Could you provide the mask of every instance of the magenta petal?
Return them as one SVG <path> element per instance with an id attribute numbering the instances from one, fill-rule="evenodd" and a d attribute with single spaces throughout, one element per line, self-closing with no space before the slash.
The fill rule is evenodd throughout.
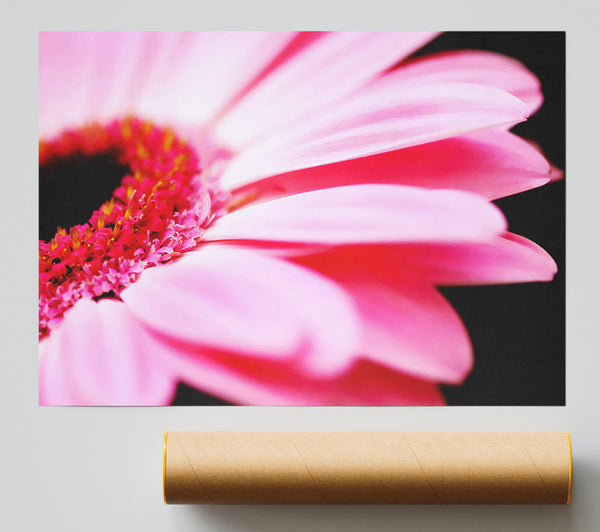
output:
<path id="1" fill-rule="evenodd" d="M 464 243 L 421 243 L 363 246 L 355 245 L 338 247 L 308 255 L 295 257 L 296 262 L 336 279 L 351 280 L 363 283 L 378 280 L 390 285 L 412 283 L 416 285 L 426 284 L 437 285 L 467 285 L 513 283 L 551 280 L 558 269 L 554 261 L 542 248 L 525 238 L 511 233 L 505 233 L 486 242 Z"/>
<path id="2" fill-rule="evenodd" d="M 295 171 L 266 178 L 234 191 L 238 195 L 253 194 L 258 199 L 279 197 L 314 190 L 354 184 L 375 183 L 401 184 L 426 188 L 449 188 L 474 192 L 490 199 L 496 199 L 546 184 L 550 180 L 551 172 L 549 163 L 530 143 L 507 131 L 494 129 L 476 132 L 468 135 L 375 155 Z"/>
<path id="3" fill-rule="evenodd" d="M 250 206 L 231 213 L 219 219 L 205 234 L 206 240 L 268 240 L 288 242 L 320 243 L 397 242 L 486 240 L 506 229 L 506 223 L 502 214 L 497 208 L 478 196 L 469 193 L 447 190 L 425 190 L 415 187 L 388 185 L 353 185 L 309 192 Z"/>
<path id="4" fill-rule="evenodd" d="M 371 283 L 356 283 L 350 278 L 345 281 L 347 290 L 354 296 L 355 303 L 361 314 L 364 332 L 362 352 L 370 359 L 413 376 L 430 380 L 455 384 L 461 383 L 472 367 L 473 359 L 470 341 L 464 325 L 450 304 L 432 287 L 425 285 L 408 285 L 379 283 L 375 278 Z"/>
<path id="5" fill-rule="evenodd" d="M 523 64 L 516 60 L 500 54 L 484 51 L 470 50 L 444 52 L 424 57 L 406 64 L 385 76 L 374 81 L 374 84 L 390 85 L 457 82 L 472 83 L 499 88 L 514 95 L 527 104 L 530 113 L 536 111 L 542 103 L 543 97 L 539 80 Z"/>
<path id="6" fill-rule="evenodd" d="M 39 402 L 44 405 L 158 405 L 169 404 L 175 392 L 175 381 L 163 362 L 165 349 L 145 332 L 121 302 L 110 300 L 102 300 L 98 303 L 82 299 L 68 312 L 60 326 L 40 344 L 39 379 Z"/>
<path id="7" fill-rule="evenodd" d="M 295 359 L 310 372 L 326 373 L 339 371 L 351 363 L 358 344 L 358 321 L 351 300 L 342 289 L 322 276 L 296 265 L 240 249 L 233 249 L 220 246 L 211 246 L 189 254 L 177 263 L 159 268 L 145 270 L 139 280 L 122 292 L 122 298 L 134 314 L 147 325 L 162 335 L 182 342 L 276 359 Z"/>
<path id="8" fill-rule="evenodd" d="M 217 134 L 228 144 L 237 149 L 250 142 L 317 113 L 324 109 L 408 55 L 434 37 L 435 32 L 334 32 L 322 36 L 314 46 L 308 46 L 282 64 L 243 98 L 218 125 Z"/>
<path id="9" fill-rule="evenodd" d="M 551 176 L 551 181 L 555 181 L 560 180 L 565 177 L 564 176 L 564 171 L 561 169 L 553 165 L 551 165 L 551 171 L 550 178 Z"/>
<path id="10" fill-rule="evenodd" d="M 407 270 L 417 271 L 420 278 L 427 279 L 438 285 L 457 285 L 513 283 L 552 280 L 557 271 L 556 263 L 548 253 L 531 241 L 518 235 L 506 233 L 488 243 L 469 244 L 467 243 L 436 246 L 432 245 L 419 245 L 409 246 L 388 258 L 392 260 L 398 256 L 401 265 L 399 267 Z"/>
<path id="11" fill-rule="evenodd" d="M 428 278 L 420 276 L 419 264 L 415 264 L 413 269 L 404 269 L 402 262 L 402 252 L 412 246 L 391 246 L 348 246 L 335 248 L 317 255 L 297 258 L 298 262 L 322 272 L 339 282 L 351 294 L 360 313 L 363 326 L 361 352 L 369 359 L 415 377 L 440 382 L 456 384 L 461 382 L 472 367 L 472 350 L 468 334 L 462 322 L 450 304 L 432 287 Z"/>
<path id="12" fill-rule="evenodd" d="M 270 175 L 362 157 L 459 136 L 469 132 L 507 124 L 514 124 L 525 120 L 528 114 L 527 106 L 513 95 L 495 88 L 463 83 L 446 83 L 411 87 L 389 87 L 366 89 L 346 103 L 340 104 L 312 119 L 305 119 L 298 125 L 246 151 L 234 159 L 223 175 L 223 186 L 233 189 Z"/>
<path id="13" fill-rule="evenodd" d="M 200 348 L 190 348 L 170 360 L 173 371 L 178 372 L 184 382 L 230 402 L 254 405 L 322 405 L 326 406 L 347 405 L 443 405 L 444 400 L 435 383 L 411 377 L 367 360 L 359 360 L 343 374 L 330 378 L 321 378 L 314 374 L 308 374 L 300 368 L 293 365 L 271 360 L 260 360 L 218 352 L 212 353 Z"/>

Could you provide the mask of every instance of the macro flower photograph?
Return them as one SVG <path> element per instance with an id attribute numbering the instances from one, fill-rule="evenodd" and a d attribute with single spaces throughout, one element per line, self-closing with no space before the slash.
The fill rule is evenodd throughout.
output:
<path id="1" fill-rule="evenodd" d="M 39 405 L 560 405 L 565 403 L 565 259 L 565 73 L 563 32 L 39 32 Z"/>

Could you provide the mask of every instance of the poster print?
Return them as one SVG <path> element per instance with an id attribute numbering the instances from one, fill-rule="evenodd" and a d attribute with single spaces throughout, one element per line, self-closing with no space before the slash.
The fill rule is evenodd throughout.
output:
<path id="1" fill-rule="evenodd" d="M 156 405 L 183 404 L 326 405 L 564 404 L 564 33 L 458 33 L 408 32 L 342 33 L 232 32 L 145 33 L 45 32 L 39 35 L 39 133 L 40 187 L 39 210 L 39 402 L 45 405 Z"/>

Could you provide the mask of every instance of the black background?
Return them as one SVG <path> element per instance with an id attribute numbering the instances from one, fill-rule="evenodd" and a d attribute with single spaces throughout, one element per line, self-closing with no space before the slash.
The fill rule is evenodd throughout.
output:
<path id="1" fill-rule="evenodd" d="M 442 288 L 441 290 L 461 316 L 471 336 L 475 354 L 475 368 L 461 387 L 443 387 L 448 404 L 455 405 L 565 405 L 565 184 L 564 180 L 496 201 L 507 217 L 511 231 L 529 238 L 544 248 L 557 261 L 558 273 L 552 283 L 533 283 L 495 286 Z M 460 48 L 484 49 L 503 53 L 520 60 L 540 79 L 545 100 L 540 110 L 526 122 L 513 128 L 514 132 L 539 144 L 551 162 L 565 170 L 565 32 L 471 32 L 444 34 L 423 49 L 421 53 Z"/>
<path id="2" fill-rule="evenodd" d="M 549 252 L 558 264 L 558 273 L 552 282 L 478 287 L 445 287 L 440 289 L 463 319 L 471 338 L 475 354 L 475 367 L 462 386 L 442 386 L 448 405 L 565 405 L 565 184 L 564 180 L 496 201 L 507 217 L 511 231 L 531 239 Z M 418 56 L 449 49 L 478 49 L 499 52 L 520 60 L 540 79 L 545 98 L 542 108 L 526 122 L 513 128 L 514 132 L 539 144 L 550 161 L 561 169 L 565 170 L 565 32 L 449 32 L 443 34 L 418 52 Z M 180 384 L 174 403 L 191 405 L 228 404 Z"/>

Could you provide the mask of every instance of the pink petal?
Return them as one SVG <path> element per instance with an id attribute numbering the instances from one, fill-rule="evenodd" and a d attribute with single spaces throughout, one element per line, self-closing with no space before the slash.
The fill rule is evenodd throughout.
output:
<path id="1" fill-rule="evenodd" d="M 309 116 L 328 106 L 411 53 L 436 35 L 432 32 L 333 32 L 323 37 L 294 56 L 273 72 L 248 94 L 238 104 L 218 125 L 217 134 L 233 148 L 238 149 L 248 143 Z"/>
<path id="2" fill-rule="evenodd" d="M 417 271 L 420 278 L 427 279 L 436 284 L 444 285 L 499 284 L 552 280 L 557 271 L 557 266 L 551 256 L 533 242 L 523 237 L 510 233 L 506 233 L 492 242 L 475 244 L 453 244 L 445 246 L 421 245 L 408 246 L 403 251 L 402 268 Z"/>
<path id="3" fill-rule="evenodd" d="M 104 121 L 136 111 L 138 103 L 147 87 L 157 63 L 177 45 L 178 34 L 166 32 L 39 32 L 39 129 L 41 137 L 49 137 L 68 127 L 79 127 L 90 121 Z"/>
<path id="4" fill-rule="evenodd" d="M 121 302 L 110 300 L 102 300 L 97 303 L 89 300 L 81 300 L 68 312 L 60 326 L 40 344 L 39 376 L 40 380 L 39 395 L 40 404 L 49 405 L 156 405 L 169 404 L 175 392 L 175 381 L 162 362 L 166 350 L 151 338 L 138 324 L 136 320 Z"/>
<path id="5" fill-rule="evenodd" d="M 289 41 L 286 47 L 281 50 L 260 72 L 240 91 L 234 97 L 229 100 L 228 104 L 221 109 L 218 115 L 213 116 L 211 120 L 211 126 L 215 124 L 220 120 L 249 93 L 260 83 L 275 70 L 285 63 L 290 61 L 294 56 L 300 53 L 306 48 L 310 46 L 314 46 L 316 42 L 320 40 L 327 35 L 327 32 L 309 31 L 302 31 L 295 34 L 294 38 Z"/>
<path id="6" fill-rule="evenodd" d="M 343 405 L 442 405 L 445 401 L 434 383 L 410 377 L 365 360 L 358 361 L 345 373 L 334 378 L 321 378 L 307 374 L 293 365 L 270 360 L 261 360 L 225 353 L 208 351 L 197 348 L 188 350 L 171 359 L 173 370 L 179 372 L 182 380 L 208 393 L 234 403 L 254 405 L 322 405 L 326 406 Z"/>
<path id="7" fill-rule="evenodd" d="M 270 199 L 312 190 L 364 183 L 379 183 L 402 184 L 427 188 L 450 188 L 475 192 L 489 199 L 496 199 L 546 184 L 550 178 L 550 165 L 542 155 L 528 142 L 504 130 L 495 129 L 475 132 L 468 135 L 375 155 L 295 171 L 270 177 L 238 189 L 233 193 L 241 197 L 251 194 L 256 199 Z"/>
<path id="8" fill-rule="evenodd" d="M 295 32 L 185 32 L 177 33 L 178 42 L 175 48 L 160 56 L 152 71 L 152 76 L 139 102 L 139 113 L 168 123 L 179 122 L 185 124 L 202 123 L 215 116 L 268 66 L 295 36 Z"/>
<path id="9" fill-rule="evenodd" d="M 293 259 L 298 263 L 337 279 L 350 279 L 363 283 L 376 279 L 390 285 L 411 283 L 417 285 L 425 284 L 446 285 L 495 284 L 551 280 L 556 272 L 556 265 L 552 258 L 540 247 L 523 237 L 510 233 L 506 233 L 487 242 L 471 243 L 420 243 L 367 246 L 342 246 L 311 255 L 299 256 Z"/>
<path id="10" fill-rule="evenodd" d="M 327 373 L 341 371 L 351 363 L 358 343 L 358 321 L 350 298 L 335 284 L 321 276 L 296 265 L 240 249 L 233 249 L 221 246 L 209 246 L 188 255 L 175 264 L 145 271 L 137 282 L 122 292 L 121 296 L 133 313 L 142 321 L 160 334 L 187 344 L 194 344 L 276 359 L 297 359 L 307 372 Z"/>
<path id="11" fill-rule="evenodd" d="M 529 113 L 533 113 L 541 106 L 543 99 L 540 82 L 523 64 L 516 60 L 500 54 L 485 51 L 467 50 L 444 52 L 421 58 L 405 64 L 385 76 L 374 81 L 374 85 L 384 84 L 396 86 L 400 84 L 429 84 L 453 82 L 459 82 L 472 83 L 496 87 L 512 94 L 526 103 L 529 109 Z"/>
<path id="12" fill-rule="evenodd" d="M 551 181 L 555 181 L 560 180 L 565 177 L 564 176 L 564 171 L 561 169 L 553 165 L 551 165 L 551 173 L 550 178 L 551 176 Z"/>
<path id="13" fill-rule="evenodd" d="M 360 313 L 363 327 L 361 352 L 369 359 L 415 377 L 441 382 L 456 384 L 461 382 L 472 368 L 472 350 L 468 334 L 462 322 L 450 304 L 428 283 L 428 279 L 419 277 L 419 264 L 414 264 L 414 270 L 398 268 L 404 246 L 346 246 L 315 255 L 295 259 L 298 263 L 306 265 L 336 280 L 351 294 Z"/>
<path id="14" fill-rule="evenodd" d="M 471 345 L 467 332 L 462 322 L 450 304 L 434 289 L 428 285 L 386 284 L 373 279 L 368 283 L 356 283 L 347 278 L 343 283 L 355 299 L 355 303 L 361 314 L 364 334 L 361 352 L 365 353 L 367 358 L 418 378 L 455 384 L 461 383 L 471 369 L 473 361 Z"/>
<path id="15" fill-rule="evenodd" d="M 178 34 L 171 32 L 88 32 L 87 42 L 78 53 L 83 53 L 86 47 L 90 49 L 89 76 L 87 83 L 91 88 L 90 98 L 84 112 L 83 120 L 105 122 L 112 120 L 118 117 L 137 112 L 139 102 L 152 80 L 152 75 L 160 61 L 174 51 L 178 44 Z M 62 84 L 79 86 L 73 82 L 73 75 L 77 76 L 79 72 L 74 72 L 69 76 L 60 76 Z M 69 122 L 63 121 L 61 127 L 72 126 Z"/>
<path id="16" fill-rule="evenodd" d="M 562 179 L 564 176 L 564 171 L 550 163 L 550 181 L 554 181 Z M 543 150 L 541 146 L 537 142 L 527 139 L 526 141 L 536 150 L 543 156 L 545 155 Z"/>
<path id="17" fill-rule="evenodd" d="M 373 88 L 367 89 L 349 101 L 339 105 L 311 120 L 304 120 L 295 128 L 290 128 L 287 133 L 279 134 L 236 157 L 225 171 L 222 181 L 226 188 L 234 189 L 270 175 L 362 157 L 459 136 L 472 131 L 524 121 L 527 115 L 527 107 L 518 98 L 496 88 L 464 83 L 446 83 L 431 85 Z"/>
<path id="18" fill-rule="evenodd" d="M 50 135 L 56 133 L 66 124 L 80 125 L 85 119 L 88 105 L 88 96 L 91 86 L 91 59 L 93 52 L 90 42 L 93 38 L 90 34 L 74 32 L 40 32 L 39 37 L 39 127 L 41 135 Z"/>
<path id="19" fill-rule="evenodd" d="M 309 192 L 274 200 L 240 209 L 224 216 L 208 229 L 205 235 L 205 240 L 270 240 L 282 242 L 323 243 L 339 244 L 346 243 L 486 240 L 506 229 L 506 223 L 502 214 L 496 207 L 479 197 L 470 193 L 447 190 L 424 190 L 419 188 L 395 185 L 353 185 Z"/>
<path id="20" fill-rule="evenodd" d="M 49 136 L 68 126 L 77 127 L 90 120 L 105 121 L 127 113 L 138 113 L 154 120 L 185 123 L 203 121 L 215 114 L 267 68 L 272 61 L 294 37 L 295 33 L 283 32 L 40 32 L 39 65 L 40 132 L 42 136 Z"/>

